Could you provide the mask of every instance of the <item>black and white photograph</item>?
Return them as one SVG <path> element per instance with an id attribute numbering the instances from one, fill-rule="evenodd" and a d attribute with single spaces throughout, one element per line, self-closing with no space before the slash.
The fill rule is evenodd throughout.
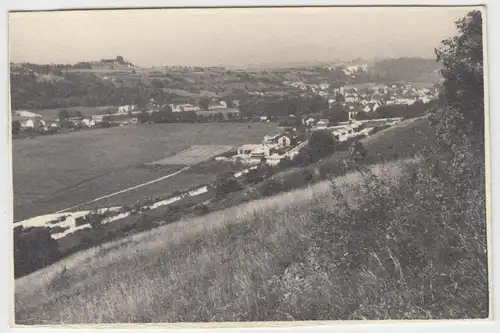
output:
<path id="1" fill-rule="evenodd" d="M 12 11 L 8 14 L 9 114 L 12 184 L 12 265 L 13 323 L 20 326 L 59 325 L 212 323 L 270 323 L 411 320 L 491 320 L 489 116 L 487 83 L 486 6 L 360 6 L 260 7 L 93 9 L 33 11 Z"/>

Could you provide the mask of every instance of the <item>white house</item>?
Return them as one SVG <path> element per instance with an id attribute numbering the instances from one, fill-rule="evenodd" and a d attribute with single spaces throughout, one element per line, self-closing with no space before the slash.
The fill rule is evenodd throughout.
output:
<path id="1" fill-rule="evenodd" d="M 256 154 L 266 153 L 269 154 L 269 150 L 270 150 L 268 146 L 263 144 L 245 144 L 238 148 L 238 155 L 243 156 L 250 156 Z"/>
<path id="2" fill-rule="evenodd" d="M 104 118 L 104 116 L 102 115 L 95 115 L 93 116 L 92 117 L 93 121 L 96 123 L 98 123 L 103 122 Z"/>
<path id="3" fill-rule="evenodd" d="M 86 118 L 82 119 L 83 126 L 84 124 L 85 126 L 91 128 L 89 127 L 93 127 L 97 124 L 96 123 L 92 118 Z"/>
<path id="4" fill-rule="evenodd" d="M 35 121 L 32 119 L 25 119 L 27 120 L 20 121 L 21 127 L 22 128 L 34 128 L 35 126 Z"/>
<path id="5" fill-rule="evenodd" d="M 291 141 L 292 141 L 290 137 L 285 135 L 282 135 L 278 140 L 278 145 L 280 148 L 289 147 L 291 146 Z"/>
<path id="6" fill-rule="evenodd" d="M 316 123 L 316 129 L 326 129 L 328 125 L 328 124 L 325 120 L 321 120 Z"/>
<path id="7" fill-rule="evenodd" d="M 173 104 L 169 104 L 172 110 L 172 112 L 194 111 L 201 111 L 200 107 L 190 104 L 183 104 L 177 105 Z"/>
<path id="8" fill-rule="evenodd" d="M 341 136 L 343 136 L 347 134 L 347 130 L 344 128 L 339 128 L 332 131 L 332 133 L 333 135 L 339 139 L 340 139 Z"/>
<path id="9" fill-rule="evenodd" d="M 130 112 L 135 110 L 135 106 L 133 105 L 124 105 L 119 107 L 118 108 L 118 113 L 126 113 L 130 111 Z"/>
<path id="10" fill-rule="evenodd" d="M 359 99 L 357 95 L 351 94 L 349 94 L 345 96 L 345 102 L 349 103 L 353 103 L 358 102 Z"/>
<path id="11" fill-rule="evenodd" d="M 314 124 L 315 120 L 315 119 L 311 117 L 312 118 L 307 118 L 309 119 L 305 120 L 305 125 L 310 126 L 313 124 Z"/>
<path id="12" fill-rule="evenodd" d="M 40 119 L 34 118 L 27 118 L 29 119 L 22 120 L 20 121 L 21 127 L 22 128 L 28 129 L 32 129 L 41 127 L 45 127 L 46 125 L 45 121 Z"/>
<path id="13" fill-rule="evenodd" d="M 264 159 L 271 155 L 270 151 L 273 145 L 261 144 L 247 144 L 242 146 L 238 150 L 238 154 L 233 157 L 233 158 L 244 162 L 248 164 L 258 164 Z"/>

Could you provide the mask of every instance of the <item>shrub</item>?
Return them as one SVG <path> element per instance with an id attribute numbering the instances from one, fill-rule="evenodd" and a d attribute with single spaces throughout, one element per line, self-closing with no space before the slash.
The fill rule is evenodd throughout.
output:
<path id="1" fill-rule="evenodd" d="M 295 170 L 291 172 L 284 174 L 282 179 L 280 191 L 288 191 L 302 187 L 306 186 L 316 180 L 316 176 L 314 172 L 306 167 L 301 169 Z"/>
<path id="2" fill-rule="evenodd" d="M 49 229 L 39 227 L 24 229 L 22 227 L 14 231 L 14 273 L 16 278 L 27 274 L 53 263 L 54 262 L 59 259 L 59 253 L 57 243 L 51 236 Z"/>
<path id="3" fill-rule="evenodd" d="M 106 216 L 106 214 L 102 213 L 100 213 L 97 207 L 95 209 L 91 211 L 86 215 L 84 217 L 85 224 L 90 224 L 90 225 L 93 229 L 97 229 L 101 226 L 102 222 Z"/>
<path id="4" fill-rule="evenodd" d="M 198 204 L 193 208 L 194 212 L 198 215 L 204 215 L 209 213 L 210 211 L 209 207 L 207 205 L 203 204 Z"/>
<path id="5" fill-rule="evenodd" d="M 214 188 L 217 196 L 221 196 L 232 192 L 235 192 L 241 189 L 242 187 L 238 181 L 231 172 L 223 175 L 219 176 L 214 183 Z"/>
<path id="6" fill-rule="evenodd" d="M 488 296 L 487 245 L 485 215 L 484 178 L 480 171 L 481 163 L 477 163 L 462 150 L 444 161 L 442 154 L 438 152 L 423 154 L 421 164 L 405 171 L 400 183 L 391 183 L 378 178 L 370 172 L 361 169 L 364 180 L 359 192 L 360 201 L 348 201 L 342 192 L 332 183 L 332 190 L 336 203 L 335 212 L 325 209 L 318 209 L 313 216 L 314 223 L 306 236 L 314 241 L 309 250 L 309 261 L 318 274 L 341 272 L 336 283 L 353 286 L 342 290 L 341 298 L 351 301 L 349 318 L 377 319 L 388 315 L 381 312 L 382 308 L 389 308 L 392 313 L 389 318 L 403 318 L 407 316 L 399 305 L 404 303 L 408 309 L 420 309 L 422 313 L 412 315 L 437 318 L 487 317 L 488 311 Z M 379 300 L 382 295 L 394 295 L 393 299 L 384 297 L 383 304 Z"/>
<path id="7" fill-rule="evenodd" d="M 270 196 L 278 193 L 282 191 L 283 189 L 283 184 L 278 180 L 274 178 L 273 178 L 266 180 L 260 187 L 260 192 L 262 196 L 267 197 L 265 196 Z"/>
<path id="8" fill-rule="evenodd" d="M 351 159 L 355 162 L 359 162 L 363 161 L 366 156 L 367 152 L 366 150 L 360 141 L 355 141 L 349 148 L 349 154 Z"/>
<path id="9" fill-rule="evenodd" d="M 12 134 L 19 134 L 19 133 L 21 130 L 21 125 L 19 121 L 18 120 L 14 120 L 16 121 L 13 121 L 11 125 L 12 130 Z"/>
<path id="10" fill-rule="evenodd" d="M 64 232 L 64 231 L 69 229 L 69 227 L 66 227 L 57 226 L 49 228 L 49 232 L 52 234 L 56 234 L 59 233 Z"/>

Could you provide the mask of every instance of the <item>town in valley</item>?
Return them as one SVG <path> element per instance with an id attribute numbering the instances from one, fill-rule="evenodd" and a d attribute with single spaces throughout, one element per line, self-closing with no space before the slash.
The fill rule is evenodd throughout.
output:
<path id="1" fill-rule="evenodd" d="M 183 25 L 185 31 L 168 28 L 160 38 L 166 45 L 149 40 L 138 22 L 166 27 L 177 19 L 170 10 L 135 10 L 88 14 L 97 24 L 109 26 L 109 33 L 82 33 L 67 37 L 96 47 L 74 47 L 80 53 L 64 55 L 48 48 L 65 38 L 50 38 L 28 56 L 25 39 L 34 41 L 39 31 L 25 29 L 36 17 L 63 37 L 60 17 L 77 17 L 79 11 L 36 13 L 32 17 L 13 12 L 11 21 L 10 98 L 10 124 L 12 149 L 15 318 L 17 324 L 70 324 L 405 319 L 452 319 L 489 317 L 485 153 L 482 10 L 459 8 L 387 8 L 387 22 L 365 15 L 376 8 L 365 8 L 366 13 L 352 9 L 353 20 L 334 9 L 276 8 L 287 29 L 279 29 L 265 8 L 183 10 L 175 15 L 207 26 Z M 269 27 L 261 34 L 235 29 L 233 19 L 252 21 L 257 16 Z M 411 22 L 434 16 L 434 26 L 415 30 Z M 210 29 L 227 31 L 227 41 L 206 35 Z M 283 36 L 280 45 L 270 45 L 266 34 Z M 131 48 L 126 31 L 137 38 L 138 47 Z M 376 41 L 382 45 L 376 52 L 365 46 Z M 322 46 L 328 38 L 336 41 L 330 49 Z M 309 42 L 305 26 L 316 32 Z M 183 47 L 167 47 L 168 42 L 183 43 Z M 220 42 L 235 53 L 223 53 Z M 238 59 L 259 58 L 250 64 Z M 401 34 L 392 44 L 385 39 Z M 397 29 L 387 23 L 392 16 Z M 121 26 L 124 19 L 136 24 Z"/>

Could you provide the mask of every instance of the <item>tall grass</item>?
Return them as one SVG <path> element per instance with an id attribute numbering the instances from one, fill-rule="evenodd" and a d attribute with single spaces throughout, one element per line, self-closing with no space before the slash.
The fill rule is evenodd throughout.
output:
<path id="1" fill-rule="evenodd" d="M 470 201 L 452 198 L 449 207 L 439 207 L 425 196 L 441 193 L 442 182 L 428 183 L 426 162 L 421 159 L 378 165 L 303 189 L 251 202 L 190 221 L 182 221 L 89 250 L 16 281 L 16 322 L 20 324 L 176 322 L 362 319 L 476 318 L 488 316 L 484 221 L 480 192 L 469 194 Z M 450 249 L 461 248 L 460 256 Z M 461 209 L 453 213 L 450 208 Z"/>

